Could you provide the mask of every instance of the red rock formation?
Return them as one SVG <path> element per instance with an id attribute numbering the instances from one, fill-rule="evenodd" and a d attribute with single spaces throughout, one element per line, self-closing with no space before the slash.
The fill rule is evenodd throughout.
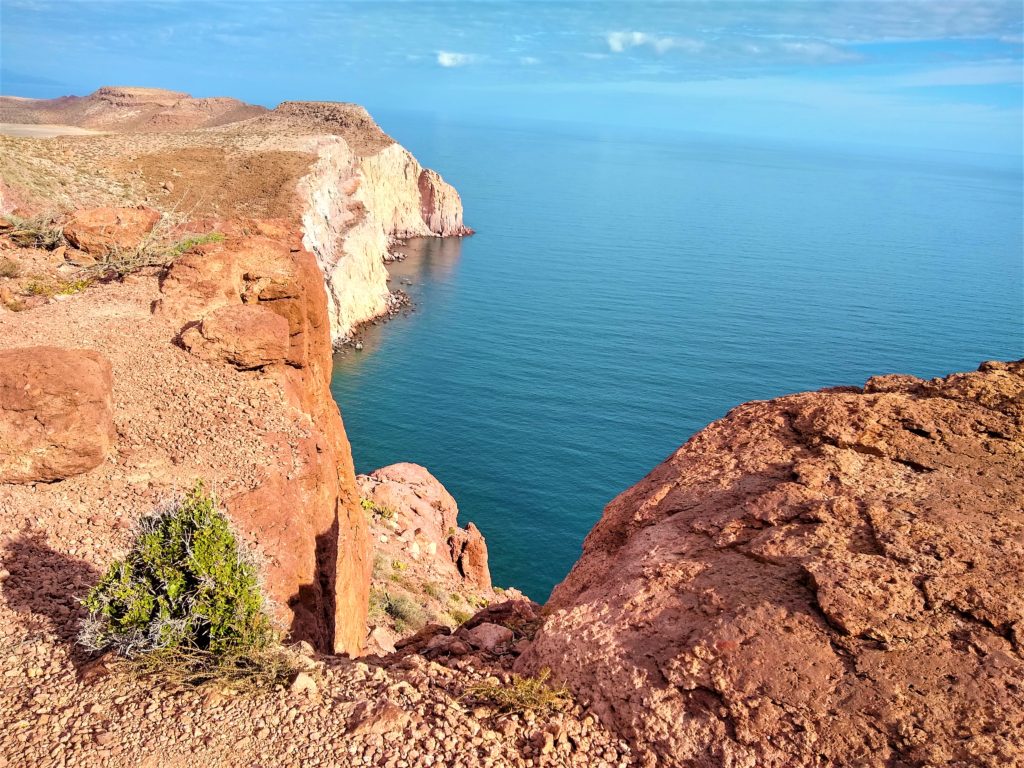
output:
<path id="1" fill-rule="evenodd" d="M 361 495 L 381 508 L 393 511 L 398 518 L 394 522 L 396 528 L 407 533 L 408 545 L 416 544 L 414 551 L 429 560 L 436 578 L 450 576 L 465 581 L 470 588 L 488 594 L 492 587 L 486 545 L 482 535 L 472 522 L 464 530 L 458 526 L 458 508 L 454 498 L 426 468 L 412 463 L 399 463 L 378 469 L 368 475 L 360 475 L 357 479 Z"/>
<path id="2" fill-rule="evenodd" d="M 282 607 L 293 637 L 336 652 L 359 653 L 363 648 L 371 564 L 365 518 L 359 506 L 351 454 L 339 412 L 329 390 L 332 351 L 323 280 L 313 256 L 298 245 L 296 234 L 293 244 L 258 235 L 205 246 L 176 262 L 163 282 L 159 312 L 177 318 L 185 328 L 185 338 L 197 342 L 191 329 L 197 324 L 223 329 L 223 346 L 237 352 L 247 332 L 243 322 L 250 319 L 261 337 L 279 333 L 262 313 L 270 312 L 286 321 L 285 365 L 268 370 L 265 374 L 282 377 L 290 405 L 308 429 L 308 438 L 287 447 L 294 457 L 287 466 L 266 466 L 264 481 L 254 490 L 226 500 L 228 511 L 237 524 L 272 557 L 267 567 L 267 587 L 271 597 Z"/>
<path id="3" fill-rule="evenodd" d="M 95 208 L 78 210 L 71 214 L 64 226 L 64 234 L 70 243 L 79 249 L 94 256 L 102 256 L 117 248 L 129 249 L 137 247 L 152 230 L 162 216 L 159 212 L 145 207 L 136 208 Z"/>
<path id="4" fill-rule="evenodd" d="M 214 310 L 205 316 L 199 325 L 191 327 L 182 334 L 182 342 L 192 352 L 205 359 L 223 360 L 243 369 L 252 369 L 283 362 L 287 356 L 289 344 L 289 324 L 285 318 L 270 310 L 258 305 L 238 305 L 224 307 Z"/>
<path id="5" fill-rule="evenodd" d="M 37 346 L 0 351 L 0 483 L 51 482 L 87 472 L 101 463 L 111 451 L 117 437 L 112 414 L 112 376 L 110 362 L 99 353 L 89 350 Z"/>
<path id="6" fill-rule="evenodd" d="M 1024 662 L 1024 361 L 984 364 L 979 371 L 926 382 L 907 376 L 874 377 L 863 389 L 843 388 L 744 404 L 696 435 L 643 481 L 614 500 L 586 541 L 583 556 L 546 605 L 549 617 L 519 665 L 530 672 L 549 666 L 638 749 L 646 766 L 1024 765 L 1024 702 L 1019 688 Z"/>

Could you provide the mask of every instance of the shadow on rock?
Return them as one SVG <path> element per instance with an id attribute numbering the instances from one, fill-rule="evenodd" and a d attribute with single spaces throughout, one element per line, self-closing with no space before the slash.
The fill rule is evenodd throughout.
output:
<path id="1" fill-rule="evenodd" d="M 11 575 L 3 582 L 2 597 L 13 610 L 25 616 L 24 622 L 30 629 L 51 633 L 67 645 L 72 663 L 78 668 L 90 660 L 91 655 L 79 646 L 76 641 L 81 621 L 86 612 L 79 601 L 100 578 L 100 573 L 89 563 L 51 548 L 42 534 L 32 533 L 24 535 L 8 544 L 1 554 L 3 566 Z"/>

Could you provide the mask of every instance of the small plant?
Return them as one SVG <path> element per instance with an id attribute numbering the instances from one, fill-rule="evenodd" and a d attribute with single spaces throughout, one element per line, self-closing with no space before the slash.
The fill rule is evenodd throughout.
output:
<path id="1" fill-rule="evenodd" d="M 55 295 L 70 295 L 79 293 L 83 291 L 92 284 L 93 280 L 89 278 L 73 280 L 63 282 L 56 287 Z"/>
<path id="2" fill-rule="evenodd" d="M 23 288 L 24 293 L 31 296 L 41 296 L 49 298 L 55 294 L 56 290 L 56 285 L 52 282 L 46 279 L 37 277 L 33 277 Z"/>
<path id="3" fill-rule="evenodd" d="M 0 260 L 0 277 L 5 278 L 16 278 L 20 276 L 21 272 L 20 266 L 13 260 L 7 257 L 2 257 Z"/>
<path id="4" fill-rule="evenodd" d="M 393 519 L 396 515 L 395 510 L 390 507 L 383 505 L 379 505 L 371 499 L 367 498 L 362 498 L 359 503 L 363 509 L 377 519 L 387 521 Z"/>
<path id="5" fill-rule="evenodd" d="M 62 226 L 59 225 L 54 217 L 49 215 L 40 215 L 26 218 L 13 216 L 9 217 L 14 226 L 7 233 L 13 242 L 20 247 L 53 250 L 66 243 Z"/>
<path id="6" fill-rule="evenodd" d="M 225 239 L 225 235 L 218 232 L 213 232 L 206 234 L 186 237 L 168 248 L 169 252 L 174 256 L 179 256 L 198 246 L 206 244 L 223 242 Z"/>
<path id="7" fill-rule="evenodd" d="M 508 684 L 486 682 L 470 687 L 462 697 L 473 704 L 490 706 L 505 714 L 518 714 L 528 710 L 543 714 L 549 714 L 563 709 L 571 704 L 571 695 L 564 685 L 557 688 L 550 687 L 547 683 L 550 677 L 550 669 L 544 668 L 536 678 L 512 674 Z"/>
<path id="8" fill-rule="evenodd" d="M 443 593 L 437 584 L 431 581 L 428 581 L 423 583 L 422 587 L 423 591 L 427 596 L 437 600 L 443 600 Z"/>
<path id="9" fill-rule="evenodd" d="M 378 621 L 386 616 L 390 618 L 398 632 L 415 631 L 423 627 L 428 619 L 422 607 L 406 595 L 402 594 L 393 595 L 385 590 L 376 589 L 371 592 L 370 605 L 370 618 Z"/>
<path id="10" fill-rule="evenodd" d="M 163 244 L 158 242 L 155 228 L 139 245 L 131 248 L 113 246 L 95 263 L 83 268 L 80 273 L 94 279 L 121 279 L 132 273 L 148 267 L 168 267 L 181 255 L 199 245 L 216 242 L 221 242 L 226 238 L 223 234 L 215 232 L 199 236 L 192 236 L 171 244 Z"/>
<path id="11" fill-rule="evenodd" d="M 460 626 L 472 618 L 473 613 L 457 608 L 451 608 L 448 612 L 456 626 Z"/>
<path id="12" fill-rule="evenodd" d="M 397 559 L 391 561 L 391 565 L 392 569 L 399 572 L 404 572 L 407 568 L 407 564 Z"/>
<path id="13" fill-rule="evenodd" d="M 181 681 L 200 682 L 210 679 L 277 679 L 289 663 L 273 651 L 278 639 L 260 588 L 257 565 L 236 537 L 226 516 L 218 509 L 217 500 L 199 482 L 181 500 L 140 521 L 138 535 L 128 555 L 112 565 L 83 601 L 88 613 L 78 641 L 89 650 L 111 649 L 136 662 L 143 671 L 160 671 Z"/>

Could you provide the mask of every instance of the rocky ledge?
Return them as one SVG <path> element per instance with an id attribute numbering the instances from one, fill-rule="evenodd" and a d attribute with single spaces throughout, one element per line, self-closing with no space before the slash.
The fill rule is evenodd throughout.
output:
<path id="1" fill-rule="evenodd" d="M 747 403 L 697 434 L 644 480 L 612 501 L 586 541 L 582 557 L 546 605 L 547 620 L 517 665 L 527 672 L 549 667 L 637 749 L 645 766 L 820 766 L 1023 765 L 1024 761 L 1024 656 L 1024 366 L 1023 362 L 983 364 L 978 371 L 925 382 L 906 375 L 873 377 L 862 389 L 844 388 Z"/>

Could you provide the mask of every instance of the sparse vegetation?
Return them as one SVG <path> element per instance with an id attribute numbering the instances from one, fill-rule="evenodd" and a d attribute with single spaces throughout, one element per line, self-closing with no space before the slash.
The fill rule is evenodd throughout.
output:
<path id="1" fill-rule="evenodd" d="M 448 613 L 456 626 L 460 626 L 470 619 L 474 615 L 470 612 L 459 608 L 450 608 Z"/>
<path id="2" fill-rule="evenodd" d="M 0 257 L 0 278 L 16 278 L 20 276 L 21 270 L 17 262 L 7 257 Z"/>
<path id="3" fill-rule="evenodd" d="M 407 567 L 406 563 L 396 559 L 392 561 L 391 566 L 393 570 L 400 572 L 405 571 Z"/>
<path id="4" fill-rule="evenodd" d="M 14 226 L 6 233 L 15 244 L 21 247 L 53 250 L 66 243 L 62 227 L 53 215 L 39 215 L 26 218 L 14 216 L 8 217 Z"/>
<path id="5" fill-rule="evenodd" d="M 436 600 L 443 600 L 443 593 L 437 584 L 431 581 L 423 582 L 423 592 L 428 596 Z"/>
<path id="6" fill-rule="evenodd" d="M 385 615 L 391 619 L 397 631 L 401 633 L 408 630 L 415 631 L 423 627 L 426 623 L 428 618 L 423 608 L 407 595 L 403 594 L 397 594 L 393 595 L 385 590 L 375 589 L 370 592 L 370 614 L 372 619 L 380 620 Z"/>
<path id="7" fill-rule="evenodd" d="M 388 521 L 393 519 L 396 514 L 395 510 L 385 505 L 379 505 L 371 499 L 365 498 L 361 498 L 360 503 L 361 507 L 372 516 L 380 520 Z"/>
<path id="8" fill-rule="evenodd" d="M 189 237 L 170 244 L 159 242 L 158 229 L 154 229 L 138 246 L 131 248 L 113 247 L 94 264 L 82 268 L 81 274 L 94 279 L 121 279 L 130 274 L 149 267 L 165 268 L 170 266 L 177 258 L 193 248 L 206 243 L 222 242 L 226 237 L 221 233 L 215 232 L 203 235 Z"/>
<path id="9" fill-rule="evenodd" d="M 89 613 L 80 633 L 79 643 L 92 650 L 111 649 L 136 663 L 137 670 L 155 672 L 183 682 L 197 683 L 212 679 L 261 681 L 278 680 L 291 667 L 277 646 L 278 636 L 262 593 L 256 563 L 236 537 L 226 516 L 219 510 L 217 500 L 199 483 L 179 501 L 141 520 L 134 545 L 124 559 L 114 562 L 83 602 Z"/>
<path id="10" fill-rule="evenodd" d="M 28 295 L 50 298 L 56 295 L 71 295 L 81 292 L 94 282 L 92 278 L 85 278 L 63 281 L 56 281 L 49 278 L 35 276 L 23 287 L 23 292 Z"/>
<path id="11" fill-rule="evenodd" d="M 571 696 L 565 685 L 554 689 L 546 683 L 550 678 L 550 669 L 543 669 L 537 677 L 524 677 L 512 673 L 509 683 L 490 683 L 486 682 L 470 687 L 462 698 L 473 704 L 490 706 L 505 714 L 521 713 L 528 710 L 543 714 L 552 713 L 563 709 L 571 704 Z"/>

